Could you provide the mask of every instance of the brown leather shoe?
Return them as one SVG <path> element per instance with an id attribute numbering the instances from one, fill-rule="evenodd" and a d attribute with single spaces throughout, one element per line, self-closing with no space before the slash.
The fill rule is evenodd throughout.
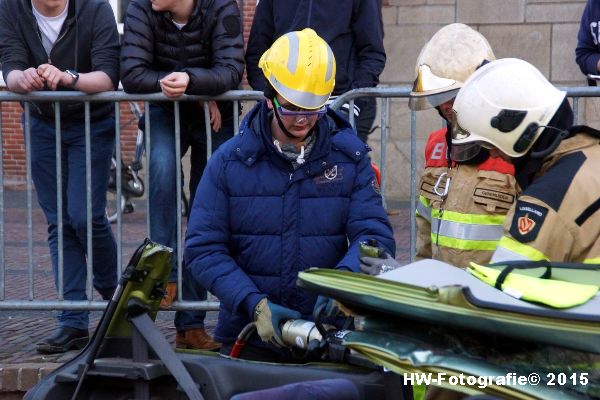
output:
<path id="1" fill-rule="evenodd" d="M 184 331 L 178 331 L 176 337 L 176 347 L 181 348 L 205 350 L 217 350 L 221 347 L 221 343 L 215 342 L 211 336 L 202 328 L 195 329 L 191 329 Z"/>
<path id="2" fill-rule="evenodd" d="M 161 308 L 169 308 L 177 297 L 177 283 L 175 282 L 169 282 L 166 287 L 164 296 L 161 300 L 160 305 Z"/>

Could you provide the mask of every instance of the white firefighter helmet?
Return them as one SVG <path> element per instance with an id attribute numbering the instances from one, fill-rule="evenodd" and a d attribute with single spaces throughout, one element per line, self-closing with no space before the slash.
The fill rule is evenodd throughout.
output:
<path id="1" fill-rule="evenodd" d="M 520 157 L 527 153 L 555 114 L 566 96 L 566 92 L 558 90 L 549 82 L 537 68 L 522 59 L 507 58 L 494 61 L 477 70 L 463 85 L 454 102 L 454 114 L 452 124 L 452 144 L 461 145 L 475 142 L 487 147 L 496 147 L 510 157 Z"/>
<path id="2" fill-rule="evenodd" d="M 485 61 L 493 61 L 495 57 L 490 45 L 484 36 L 467 25 L 459 23 L 454 23 L 445 26 L 435 33 L 422 49 L 417 60 L 415 68 L 415 79 L 408 106 L 413 110 L 422 110 L 435 107 L 450 100 L 455 97 L 458 90 L 466 79 Z"/>

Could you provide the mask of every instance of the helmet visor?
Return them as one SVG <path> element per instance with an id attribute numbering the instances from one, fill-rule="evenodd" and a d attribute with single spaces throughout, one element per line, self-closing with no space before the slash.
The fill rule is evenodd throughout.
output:
<path id="1" fill-rule="evenodd" d="M 435 107 L 455 97 L 460 86 L 459 82 L 453 79 L 449 79 L 438 76 L 433 73 L 428 65 L 424 64 L 419 66 L 417 76 L 414 82 L 409 103 L 409 107 L 413 110 L 423 110 Z"/>
<path id="2" fill-rule="evenodd" d="M 409 108 L 414 111 L 426 110 L 429 109 L 434 108 L 455 98 L 460 88 L 457 88 L 452 90 L 444 92 L 432 94 L 423 95 L 415 94 L 411 91 L 411 96 L 409 100 Z"/>
<path id="3" fill-rule="evenodd" d="M 473 134 L 468 130 L 460 126 L 457 119 L 457 114 L 455 110 L 453 110 L 451 121 L 451 134 L 452 138 L 451 155 L 450 154 L 452 161 L 461 162 L 467 161 L 478 155 L 482 148 L 485 148 L 489 150 L 497 148 L 493 144 L 485 141 L 479 140 L 479 136 Z"/>
<path id="4" fill-rule="evenodd" d="M 470 142 L 472 143 L 460 144 L 452 144 L 450 154 L 451 160 L 458 162 L 465 162 L 470 160 L 477 156 L 480 152 L 483 146 L 481 146 L 481 142 Z"/>

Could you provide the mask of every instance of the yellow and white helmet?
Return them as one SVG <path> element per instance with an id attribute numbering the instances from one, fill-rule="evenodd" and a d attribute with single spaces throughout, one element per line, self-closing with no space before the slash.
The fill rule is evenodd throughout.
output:
<path id="1" fill-rule="evenodd" d="M 328 44 L 311 29 L 307 28 L 301 31 L 290 32 L 278 38 L 273 44 L 262 56 L 259 62 L 259 66 L 268 81 L 277 92 L 290 103 L 305 109 L 319 109 L 327 102 L 334 87 L 335 83 L 336 65 L 333 53 Z"/>
<path id="2" fill-rule="evenodd" d="M 452 124 L 452 145 L 460 145 L 478 143 L 487 147 L 494 146 L 510 157 L 519 157 L 525 155 L 539 137 L 544 128 L 551 120 L 566 97 L 566 92 L 559 90 L 550 83 L 537 68 L 524 60 L 512 58 L 507 58 L 494 61 L 482 67 L 470 76 L 458 93 L 453 105 L 454 113 Z"/>
<path id="3" fill-rule="evenodd" d="M 467 25 L 459 23 L 453 23 L 446 26 L 437 31 L 420 52 L 415 68 L 415 79 L 408 106 L 413 110 L 422 110 L 435 107 L 450 100 L 455 97 L 458 90 L 466 79 L 485 61 L 493 61 L 495 57 L 490 45 L 484 36 Z"/>

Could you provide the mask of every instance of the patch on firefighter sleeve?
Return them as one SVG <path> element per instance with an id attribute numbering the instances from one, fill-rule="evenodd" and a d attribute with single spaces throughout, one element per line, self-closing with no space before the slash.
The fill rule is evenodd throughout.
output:
<path id="1" fill-rule="evenodd" d="M 510 234 L 520 242 L 525 243 L 530 242 L 535 240 L 543 224 L 548 212 L 548 208 L 523 201 L 518 201 L 510 229 Z"/>

